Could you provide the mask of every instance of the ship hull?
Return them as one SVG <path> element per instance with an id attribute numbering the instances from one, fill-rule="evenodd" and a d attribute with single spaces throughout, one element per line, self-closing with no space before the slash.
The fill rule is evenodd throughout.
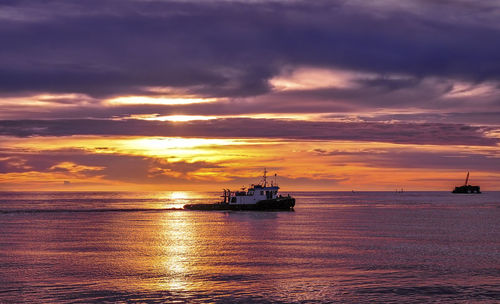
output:
<path id="1" fill-rule="evenodd" d="M 192 204 L 184 205 L 184 209 L 193 210 L 213 211 L 226 210 L 242 211 L 246 210 L 251 211 L 282 211 L 291 210 L 295 205 L 295 199 L 290 197 L 286 197 L 284 198 L 280 198 L 268 200 L 264 200 L 260 201 L 255 204 L 230 204 L 226 203 L 204 204 Z"/>
<path id="2" fill-rule="evenodd" d="M 464 194 L 473 193 L 477 193 L 477 194 L 481 193 L 480 188 L 479 186 L 463 185 L 465 186 L 455 187 L 455 189 L 451 192 L 454 193 L 459 193 Z"/>

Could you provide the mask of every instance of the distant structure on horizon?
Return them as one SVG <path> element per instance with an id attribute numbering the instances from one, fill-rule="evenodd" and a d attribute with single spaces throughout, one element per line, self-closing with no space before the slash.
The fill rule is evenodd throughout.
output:
<path id="1" fill-rule="evenodd" d="M 454 193 L 466 193 L 464 194 L 471 193 L 481 193 L 480 190 L 480 186 L 476 186 L 468 185 L 469 176 L 469 172 L 467 172 L 467 174 L 465 182 L 463 186 L 454 187 L 456 188 L 451 192 Z"/>

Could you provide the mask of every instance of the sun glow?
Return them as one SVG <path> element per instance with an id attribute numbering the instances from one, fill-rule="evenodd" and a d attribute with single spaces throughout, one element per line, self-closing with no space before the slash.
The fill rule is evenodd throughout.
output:
<path id="1" fill-rule="evenodd" d="M 183 191 L 175 191 L 170 194 L 170 199 L 175 200 L 189 199 L 190 197 L 188 193 Z"/>
<path id="2" fill-rule="evenodd" d="M 167 138 L 159 137 L 155 137 L 151 138 L 144 138 L 132 139 L 128 141 L 124 141 L 123 143 L 130 147 L 140 147 L 144 150 L 151 151 L 156 151 L 176 149 L 193 148 L 205 146 L 223 145 L 234 144 L 242 144 L 246 143 L 242 140 L 222 139 L 194 138 L 189 138 L 171 137 Z"/>

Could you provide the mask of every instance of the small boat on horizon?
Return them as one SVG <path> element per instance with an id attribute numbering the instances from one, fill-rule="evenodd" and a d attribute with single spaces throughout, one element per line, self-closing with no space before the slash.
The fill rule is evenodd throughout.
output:
<path id="1" fill-rule="evenodd" d="M 261 184 L 251 185 L 246 192 L 244 188 L 240 191 L 233 192 L 229 189 L 223 189 L 223 201 L 211 204 L 190 204 L 184 205 L 183 209 L 194 210 L 204 210 L 208 211 L 215 210 L 253 210 L 257 211 L 272 210 L 292 210 L 295 205 L 295 199 L 289 195 L 285 196 L 278 194 L 279 188 L 275 180 L 268 187 L 267 176 L 267 170 L 265 170 Z"/>
<path id="2" fill-rule="evenodd" d="M 463 194 L 472 193 L 477 193 L 477 194 L 481 193 L 480 188 L 480 186 L 476 186 L 468 185 L 469 177 L 469 172 L 467 172 L 467 174 L 464 185 L 455 187 L 455 189 L 451 192 L 454 193 L 459 193 Z"/>

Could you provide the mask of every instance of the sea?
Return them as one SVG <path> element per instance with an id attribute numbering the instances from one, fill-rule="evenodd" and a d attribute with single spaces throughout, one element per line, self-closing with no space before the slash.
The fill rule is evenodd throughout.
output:
<path id="1" fill-rule="evenodd" d="M 278 212 L 234 211 L 189 211 L 181 209 L 184 204 L 219 201 L 219 193 L 184 192 L 0 192 L 0 303 L 500 303 L 500 192 L 486 192 L 479 194 L 455 194 L 444 192 L 290 192 L 297 200 L 293 211 Z"/>

